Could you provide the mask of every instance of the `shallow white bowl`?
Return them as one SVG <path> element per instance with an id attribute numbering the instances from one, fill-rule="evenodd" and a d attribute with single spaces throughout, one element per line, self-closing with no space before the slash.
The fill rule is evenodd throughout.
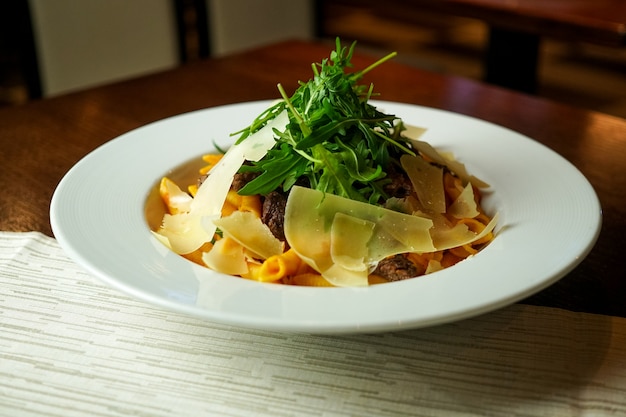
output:
<path id="1" fill-rule="evenodd" d="M 383 111 L 401 117 L 406 123 L 429 128 L 422 139 L 443 150 L 451 151 L 475 175 L 491 184 L 483 203 L 488 211 L 501 213 L 496 239 L 477 255 L 445 270 L 423 277 L 364 288 L 311 288 L 259 283 L 213 272 L 190 262 L 171 252 L 153 238 L 143 213 L 148 191 L 170 170 L 219 146 L 226 147 L 233 141 L 229 134 L 248 125 L 270 102 L 262 101 L 217 107 L 185 114 L 153 123 L 127 133 L 101 146 L 76 164 L 61 181 L 51 201 L 51 221 L 54 235 L 67 254 L 98 278 L 123 292 L 163 307 L 221 323 L 269 330 L 332 333 L 388 331 L 428 326 L 475 316 L 520 300 L 554 283 L 581 262 L 596 241 L 601 225 L 601 211 L 598 199 L 590 184 L 574 166 L 554 152 L 533 140 L 510 130 L 480 120 L 449 112 L 405 104 L 378 101 L 373 103 Z"/>

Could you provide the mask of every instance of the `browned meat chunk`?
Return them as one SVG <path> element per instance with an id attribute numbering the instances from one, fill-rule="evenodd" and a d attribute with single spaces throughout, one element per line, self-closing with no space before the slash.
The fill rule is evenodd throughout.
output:
<path id="1" fill-rule="evenodd" d="M 402 198 L 406 197 L 413 192 L 413 186 L 410 180 L 406 174 L 402 172 L 389 172 L 387 178 L 391 181 L 387 184 L 385 184 L 383 188 L 389 197 L 393 197 Z"/>
<path id="2" fill-rule="evenodd" d="M 285 210 L 287 199 L 281 192 L 273 191 L 264 198 L 262 209 L 262 222 L 267 225 L 275 237 L 281 241 L 285 241 L 284 228 L 284 222 Z"/>
<path id="3" fill-rule="evenodd" d="M 378 275 L 390 281 L 398 281 L 414 277 L 423 274 L 414 263 L 410 261 L 407 257 L 401 254 L 398 254 L 381 260 L 378 265 L 373 274 Z"/>
<path id="4" fill-rule="evenodd" d="M 245 173 L 236 173 L 233 178 L 233 183 L 232 181 L 231 190 L 238 191 L 261 174 L 254 172 L 247 172 Z"/>

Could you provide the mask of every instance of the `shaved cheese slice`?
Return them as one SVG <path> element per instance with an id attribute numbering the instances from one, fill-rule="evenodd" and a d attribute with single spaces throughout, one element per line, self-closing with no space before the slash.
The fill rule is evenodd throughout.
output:
<path id="1" fill-rule="evenodd" d="M 427 129 L 428 128 L 411 125 L 404 123 L 403 125 L 404 129 L 402 132 L 402 136 L 412 139 L 416 140 L 424 134 L 427 130 Z"/>
<path id="2" fill-rule="evenodd" d="M 290 192 L 285 211 L 285 236 L 292 249 L 307 263 L 335 285 L 346 286 L 348 281 L 353 282 L 357 276 L 367 278 L 367 274 L 359 269 L 356 260 L 363 249 L 346 249 L 350 245 L 362 245 L 354 237 L 348 234 L 338 237 L 339 233 L 334 234 L 336 241 L 332 241 L 332 227 L 347 228 L 364 228 L 358 232 L 361 239 L 366 239 L 369 234 L 365 229 L 371 229 L 371 236 L 367 242 L 367 253 L 362 262 L 368 268 L 385 257 L 398 253 L 413 252 L 431 252 L 435 250 L 429 231 L 433 224 L 432 219 L 400 213 L 376 206 L 302 187 L 294 186 Z M 351 224 L 333 225 L 338 212 L 360 220 L 350 220 Z M 342 280 L 338 271 L 345 273 L 346 281 Z M 345 221 L 345 217 L 339 216 L 340 221 Z M 351 271 L 357 275 L 346 272 Z"/>
<path id="3" fill-rule="evenodd" d="M 460 223 L 451 226 L 444 216 L 436 215 L 432 216 L 434 226 L 431 233 L 437 250 L 445 250 L 470 244 L 482 238 L 494 230 L 498 220 L 498 213 L 496 213 L 489 223 L 485 227 L 481 232 L 477 233 L 471 231 L 466 224 Z"/>
<path id="4" fill-rule="evenodd" d="M 202 258 L 203 262 L 210 268 L 214 270 L 225 274 L 238 275 L 246 274 L 248 271 L 248 265 L 246 261 L 245 248 L 232 239 L 226 237 L 216 241 L 212 249 L 208 252 L 203 253 Z"/>
<path id="5" fill-rule="evenodd" d="M 448 213 L 454 217 L 459 219 L 466 218 L 473 218 L 479 215 L 477 204 L 475 198 L 473 187 L 471 183 L 468 183 L 464 189 L 454 202 L 449 206 Z"/>
<path id="6" fill-rule="evenodd" d="M 373 234 L 376 223 L 365 220 L 342 213 L 337 213 L 334 217 L 331 228 L 330 235 L 330 252 L 333 262 L 348 270 L 361 271 L 367 268 L 365 261 L 368 255 L 368 243 Z"/>
<path id="7" fill-rule="evenodd" d="M 276 142 L 273 130 L 275 129 L 282 133 L 289 122 L 288 111 L 284 110 L 273 119 L 267 123 L 264 127 L 247 138 L 241 143 L 236 146 L 240 146 L 246 143 L 244 147 L 244 158 L 248 161 L 258 161 L 266 155 L 268 150 L 272 148 Z"/>
<path id="8" fill-rule="evenodd" d="M 239 143 L 232 146 L 211 170 L 209 175 L 198 189 L 192 201 L 188 212 L 173 214 L 170 219 L 165 216 L 162 226 L 157 232 L 170 240 L 170 246 L 176 253 L 183 254 L 196 250 L 205 243 L 212 240 L 217 227 L 212 221 L 220 218 L 222 209 L 235 174 L 246 160 L 256 161 L 262 158 L 275 144 L 274 128 L 283 132 L 289 122 L 287 111 L 284 110 L 262 128 Z"/>
<path id="9" fill-rule="evenodd" d="M 214 224 L 227 236 L 233 239 L 251 252 L 253 257 L 259 259 L 266 259 L 272 256 L 282 254 L 284 250 L 284 243 L 274 236 L 268 226 L 263 223 L 254 213 L 246 211 L 234 211 L 231 215 L 213 221 Z"/>
<path id="10" fill-rule="evenodd" d="M 204 243 L 209 242 L 213 239 L 213 234 L 209 234 L 202 225 L 202 217 L 193 215 L 189 213 L 178 213 L 174 215 L 165 214 L 160 228 L 156 233 L 164 237 L 168 242 L 167 246 L 173 251 L 178 254 L 187 254 L 201 247 Z"/>
<path id="11" fill-rule="evenodd" d="M 354 270 L 345 268 L 339 264 L 334 264 L 321 273 L 322 277 L 332 284 L 333 286 L 342 287 L 360 287 L 367 286 L 369 283 L 368 279 L 369 271 L 366 267 L 360 270 Z"/>
<path id="12" fill-rule="evenodd" d="M 438 260 L 431 259 L 428 263 L 427 267 L 425 271 L 425 274 L 430 274 L 444 269 L 444 268 Z"/>
<path id="13" fill-rule="evenodd" d="M 170 214 L 175 214 L 181 212 L 188 212 L 193 198 L 187 193 L 181 190 L 179 186 L 167 177 L 163 177 L 160 183 L 159 192 L 161 197 L 165 203 Z"/>
<path id="14" fill-rule="evenodd" d="M 433 223 L 430 219 L 416 215 L 410 215 L 389 211 L 377 221 L 377 225 L 381 228 L 378 241 L 370 245 L 370 259 L 377 261 L 385 257 L 400 253 L 411 252 L 421 253 L 432 252 L 436 250 L 432 240 L 431 233 Z"/>
<path id="15" fill-rule="evenodd" d="M 446 203 L 444 186 L 443 181 L 443 169 L 429 163 L 419 156 L 403 155 L 400 160 L 402 166 L 411 181 L 420 202 L 426 210 L 438 213 L 442 213 L 446 212 Z"/>
<path id="16" fill-rule="evenodd" d="M 231 185 L 233 178 L 245 160 L 258 161 L 274 146 L 275 142 L 273 128 L 283 132 L 289 121 L 286 109 L 269 122 L 261 129 L 248 137 L 243 141 L 231 147 L 213 168 L 208 176 L 199 188 L 193 202 L 191 204 L 191 211 L 203 215 L 214 215 L 219 214 Z"/>
<path id="17" fill-rule="evenodd" d="M 430 159 L 439 164 L 445 166 L 453 172 L 466 183 L 470 182 L 478 188 L 486 188 L 490 186 L 487 183 L 474 176 L 469 174 L 463 164 L 456 160 L 446 158 L 437 151 L 433 146 L 426 142 L 411 139 L 411 143 L 414 149 L 415 149 Z"/>
<path id="18" fill-rule="evenodd" d="M 373 234 L 375 223 L 338 212 L 334 217 L 331 228 L 330 237 L 330 254 L 333 262 L 331 266 L 321 272 L 322 276 L 334 286 L 355 287 L 368 285 L 369 266 L 366 260 L 368 253 L 368 243 Z"/>
<path id="19" fill-rule="evenodd" d="M 244 155 L 244 149 L 237 145 L 230 148 L 224 156 L 213 168 L 198 190 L 191 205 L 190 212 L 199 215 L 214 215 L 220 212 L 231 185 L 233 177 L 242 165 L 245 160 Z"/>

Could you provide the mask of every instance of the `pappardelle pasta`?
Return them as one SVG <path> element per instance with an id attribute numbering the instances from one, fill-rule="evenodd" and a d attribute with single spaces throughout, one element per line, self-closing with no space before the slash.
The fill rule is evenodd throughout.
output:
<path id="1" fill-rule="evenodd" d="M 235 134 L 240 136 L 226 152 L 204 155 L 197 184 L 177 184 L 166 176 L 160 180 L 159 193 L 167 211 L 154 235 L 175 252 L 194 262 L 219 272 L 261 282 L 306 286 L 364 286 L 413 278 L 447 268 L 476 254 L 493 240 L 497 214 L 490 216 L 481 206 L 482 192 L 489 185 L 469 174 L 461 162 L 418 139 L 424 130 L 406 125 L 396 115 L 387 115 L 368 103 L 374 89 L 356 83 L 363 75 L 393 55 L 361 71 L 347 73 L 354 45 L 347 50 L 338 42 L 330 57 L 314 67 L 314 78 L 302 84 L 290 98 L 279 85 L 282 99 L 265 111 L 247 128 Z"/>

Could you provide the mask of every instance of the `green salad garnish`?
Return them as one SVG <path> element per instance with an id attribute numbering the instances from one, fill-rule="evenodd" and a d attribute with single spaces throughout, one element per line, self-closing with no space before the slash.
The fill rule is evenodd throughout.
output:
<path id="1" fill-rule="evenodd" d="M 275 190 L 287 192 L 295 184 L 305 184 L 310 188 L 355 200 L 376 204 L 387 198 L 384 187 L 389 181 L 388 174 L 403 154 L 415 155 L 406 139 L 400 135 L 403 128 L 401 120 L 394 115 L 384 114 L 368 102 L 373 95 L 373 85 L 358 84 L 365 74 L 396 55 L 391 53 L 361 71 L 349 71 L 356 42 L 347 49 L 337 38 L 336 49 L 320 63 L 312 65 L 314 77 L 306 82 L 302 82 L 292 96 L 288 97 L 282 86 L 277 85 L 283 99 L 278 102 L 256 118 L 250 126 L 236 133 L 241 134 L 238 144 L 286 109 L 289 116 L 289 122 L 284 131 L 274 131 L 276 143 L 261 160 L 243 165 L 238 172 L 252 172 L 260 174 L 238 191 L 241 195 L 267 194 Z"/>

